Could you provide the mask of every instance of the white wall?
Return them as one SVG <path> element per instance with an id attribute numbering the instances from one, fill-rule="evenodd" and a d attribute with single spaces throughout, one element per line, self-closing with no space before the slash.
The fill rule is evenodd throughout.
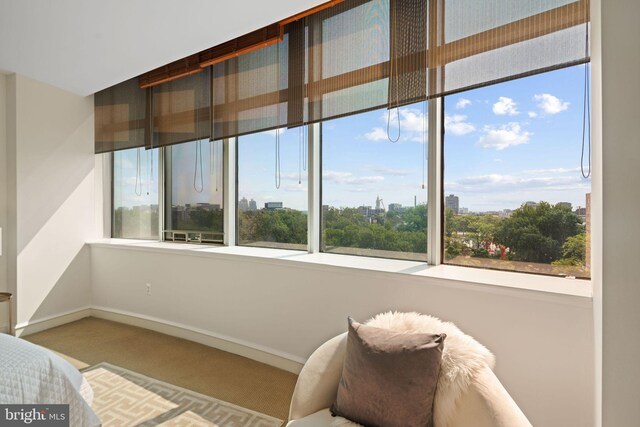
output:
<path id="1" fill-rule="evenodd" d="M 638 242 L 640 235 L 640 192 L 638 188 L 640 181 L 640 137 L 638 126 L 638 103 L 640 99 L 640 28 L 637 19 L 640 14 L 640 3 L 636 0 L 605 1 L 602 13 L 602 96 L 603 186 L 603 271 L 602 300 L 595 301 L 602 304 L 603 358 L 602 416 L 604 427 L 637 425 L 640 419 L 640 406 L 637 399 L 640 382 L 640 282 L 637 268 L 640 257 L 640 246 Z"/>
<path id="2" fill-rule="evenodd" d="M 91 248 L 93 296 L 94 306 L 158 319 L 227 336 L 298 359 L 305 359 L 323 341 L 345 330 L 347 314 L 361 320 L 385 310 L 416 310 L 450 320 L 493 350 L 497 357 L 497 373 L 534 425 L 548 427 L 593 426 L 593 331 L 591 299 L 452 282 L 404 274 L 374 272 L 280 260 L 265 260 L 236 256 L 161 253 L 146 250 L 96 245 Z M 145 283 L 152 283 L 152 295 L 146 296 Z"/>
<path id="3" fill-rule="evenodd" d="M 94 173 L 95 157 L 93 153 L 93 97 L 81 97 L 16 74 L 8 78 L 9 101 L 7 107 L 8 129 L 7 148 L 9 168 L 7 181 L 9 196 L 8 259 L 10 273 L 9 287 L 15 291 L 17 308 L 16 318 L 19 328 L 41 319 L 86 307 L 91 304 L 90 269 L 90 254 L 84 243 L 92 238 L 94 230 Z"/>
<path id="4" fill-rule="evenodd" d="M 6 115 L 7 93 L 7 76 L 0 72 L 0 228 L 6 232 L 7 218 L 7 124 Z M 4 241 L 0 247 L 1 256 L 0 257 L 0 291 L 5 291 L 8 289 L 7 284 L 7 264 L 6 247 Z M 4 320 L 4 316 L 0 318 L 0 326 Z M 4 314 L 0 311 L 0 315 Z"/>
<path id="5" fill-rule="evenodd" d="M 6 115 L 7 93 L 7 80 L 6 75 L 0 73 L 0 227 L 6 234 L 7 218 L 7 164 L 6 160 L 7 154 L 7 124 Z M 7 274 L 7 254 L 6 250 L 5 239 L 3 239 L 0 248 L 1 253 L 0 258 L 0 291 L 8 291 Z M 0 331 L 5 331 L 8 327 L 7 316 L 8 304 L 4 303 L 0 305 Z"/>

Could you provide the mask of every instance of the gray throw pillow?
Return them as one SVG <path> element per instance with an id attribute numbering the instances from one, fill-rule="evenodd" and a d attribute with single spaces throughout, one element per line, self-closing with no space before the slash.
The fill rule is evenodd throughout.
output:
<path id="1" fill-rule="evenodd" d="M 399 333 L 358 323 L 349 317 L 349 325 L 345 361 L 336 399 L 331 408 L 333 416 L 338 415 L 368 427 L 431 427 L 433 423 L 433 402 L 441 363 L 445 334 Z"/>

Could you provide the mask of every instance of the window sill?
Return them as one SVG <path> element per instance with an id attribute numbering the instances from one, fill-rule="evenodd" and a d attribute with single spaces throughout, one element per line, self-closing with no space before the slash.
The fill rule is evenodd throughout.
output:
<path id="1" fill-rule="evenodd" d="M 490 270 L 478 268 L 447 265 L 431 266 L 423 262 L 323 253 L 310 254 L 306 252 L 290 250 L 240 246 L 232 247 L 181 243 L 119 239 L 103 239 L 88 243 L 94 247 L 117 248 L 149 252 L 172 253 L 179 255 L 235 259 L 239 257 L 248 257 L 257 262 L 283 262 L 301 266 L 326 266 L 349 269 L 424 277 L 444 281 L 448 286 L 457 283 L 463 287 L 482 285 L 488 290 L 522 292 L 530 292 L 578 297 L 590 299 L 592 295 L 592 286 L 589 280 L 574 279 L 513 272 Z"/>

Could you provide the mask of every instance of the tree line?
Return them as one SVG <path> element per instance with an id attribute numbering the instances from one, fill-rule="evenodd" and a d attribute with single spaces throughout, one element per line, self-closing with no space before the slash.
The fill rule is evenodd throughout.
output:
<path id="1" fill-rule="evenodd" d="M 444 234 L 445 257 L 450 260 L 460 256 L 511 260 L 561 265 L 584 265 L 587 239 L 583 222 L 570 208 L 563 205 L 540 202 L 536 206 L 522 205 L 506 217 L 486 213 L 457 215 L 452 209 L 445 209 Z M 327 208 L 322 212 L 322 242 L 325 248 L 336 247 L 345 247 L 419 253 L 427 253 L 427 205 L 419 205 L 366 217 L 356 208 Z M 301 244 L 307 244 L 307 215 L 303 212 L 289 209 L 244 211 L 238 213 L 240 242 L 271 242 Z M 223 224 L 222 211 L 196 209 L 189 212 L 189 218 L 180 219 L 175 214 L 172 222 L 174 229 L 206 231 L 221 231 Z M 115 213 L 115 229 L 120 230 L 130 221 L 139 224 L 139 219 L 132 219 L 133 212 L 128 209 L 119 208 Z M 157 213 L 150 213 L 152 222 L 157 223 Z"/>

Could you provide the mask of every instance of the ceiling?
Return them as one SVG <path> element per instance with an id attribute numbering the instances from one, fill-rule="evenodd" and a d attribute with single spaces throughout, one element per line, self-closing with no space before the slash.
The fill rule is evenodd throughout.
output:
<path id="1" fill-rule="evenodd" d="M 178 59 L 216 45 L 322 3 L 325 0 L 237 0 L 233 1 L 207 0 L 0 0 L 0 72 L 21 74 L 83 96 L 90 94 Z"/>

